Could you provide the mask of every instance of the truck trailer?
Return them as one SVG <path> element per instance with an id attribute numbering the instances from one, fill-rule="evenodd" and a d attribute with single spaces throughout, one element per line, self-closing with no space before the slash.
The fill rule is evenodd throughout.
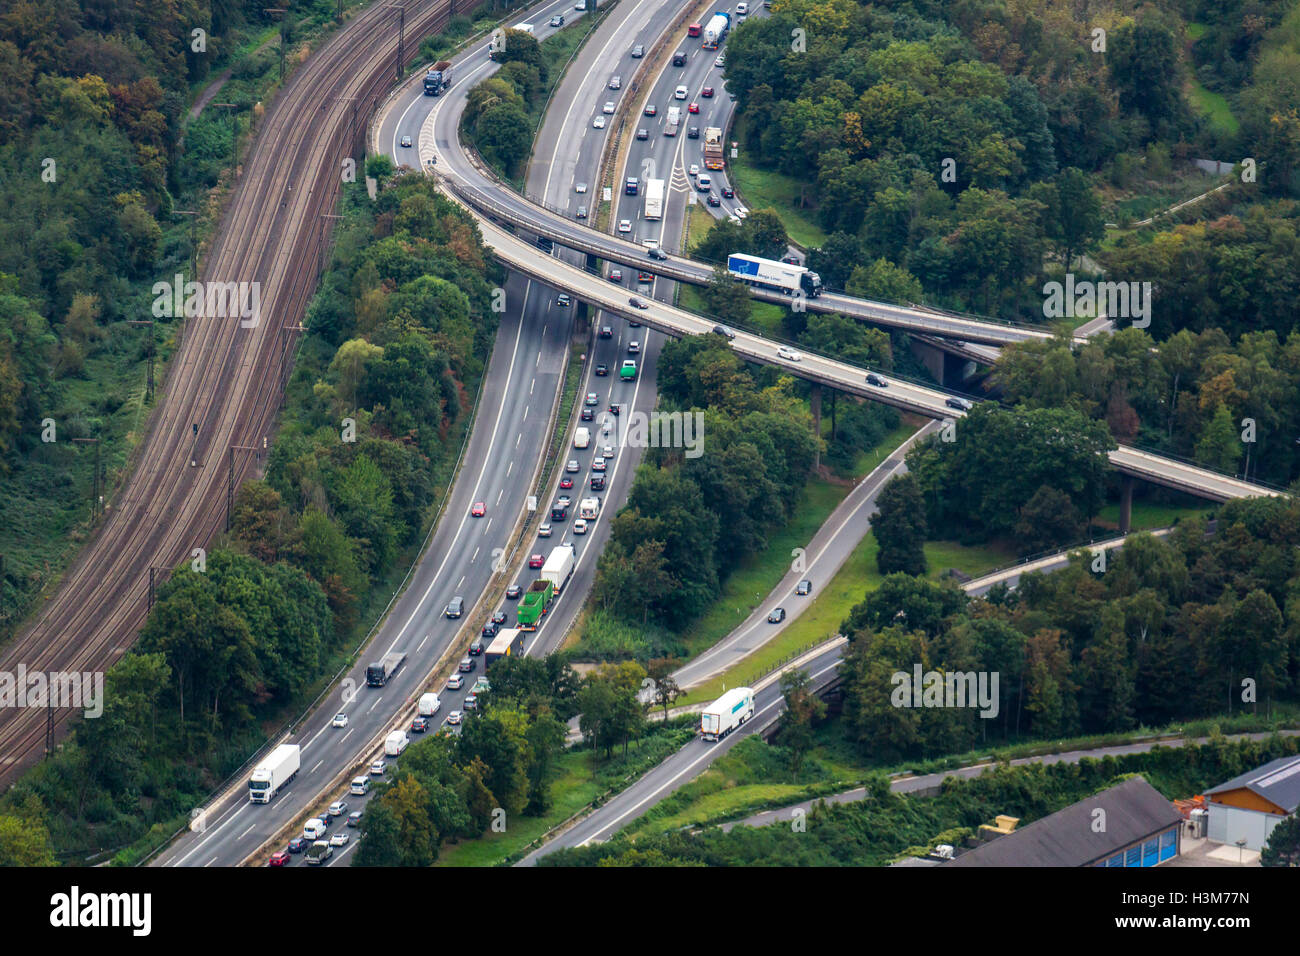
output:
<path id="1" fill-rule="evenodd" d="M 300 767 L 300 746 L 296 744 L 285 744 L 279 746 L 253 769 L 249 779 L 249 802 L 260 803 L 269 803 L 281 787 L 295 776 Z"/>
<path id="2" fill-rule="evenodd" d="M 503 628 L 485 651 L 485 668 L 490 668 L 494 662 L 504 657 L 517 657 L 523 655 L 524 643 L 523 633 L 517 628 Z"/>
<path id="3" fill-rule="evenodd" d="M 750 687 L 739 687 L 728 691 L 701 712 L 700 732 L 705 740 L 718 741 L 755 715 L 753 691 Z"/>
<path id="4" fill-rule="evenodd" d="M 429 69 L 424 78 L 423 83 L 424 96 L 437 96 L 450 86 L 452 77 L 452 62 L 444 60 L 436 63 Z"/>
<path id="5" fill-rule="evenodd" d="M 724 168 L 723 132 L 721 128 L 715 127 L 706 127 L 704 131 L 704 143 L 703 150 L 705 167 L 710 170 L 720 170 Z"/>
<path id="6" fill-rule="evenodd" d="M 384 656 L 380 662 L 367 665 L 366 679 L 368 686 L 384 686 L 389 681 L 405 662 L 406 657 L 405 653 L 393 652 Z"/>
<path id="7" fill-rule="evenodd" d="M 724 40 L 729 29 L 730 17 L 726 12 L 718 12 L 713 15 L 705 26 L 703 32 L 702 48 L 708 50 L 716 50 Z"/>
<path id="8" fill-rule="evenodd" d="M 535 580 L 524 594 L 517 608 L 517 621 L 519 630 L 532 632 L 536 630 L 555 592 L 553 583 L 548 580 Z"/>
<path id="9" fill-rule="evenodd" d="M 748 284 L 788 294 L 801 293 L 810 298 L 819 297 L 822 291 L 822 283 L 818 274 L 801 266 L 734 252 L 728 256 L 728 271 L 731 276 Z"/>
<path id="10" fill-rule="evenodd" d="M 647 179 L 646 186 L 644 216 L 645 220 L 662 220 L 665 188 L 665 181 L 661 179 Z"/>
<path id="11" fill-rule="evenodd" d="M 560 594 L 572 573 L 575 563 L 575 555 L 574 548 L 570 545 L 561 545 L 553 549 L 546 561 L 541 572 L 541 578 L 548 581 L 553 585 L 555 594 Z"/>

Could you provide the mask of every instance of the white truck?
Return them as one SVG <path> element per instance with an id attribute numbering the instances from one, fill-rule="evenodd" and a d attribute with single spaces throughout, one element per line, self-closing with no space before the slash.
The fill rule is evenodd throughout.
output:
<path id="1" fill-rule="evenodd" d="M 520 22 L 513 27 L 512 29 L 532 35 L 534 34 L 534 25 L 529 22 Z"/>
<path id="2" fill-rule="evenodd" d="M 664 135 L 672 137 L 676 136 L 679 128 L 681 116 L 681 112 L 679 107 L 674 106 L 669 108 L 666 117 Z"/>
<path id="3" fill-rule="evenodd" d="M 581 500 L 579 506 L 579 514 L 580 518 L 589 520 L 594 519 L 598 516 L 600 502 L 598 498 L 593 496 Z"/>
<path id="4" fill-rule="evenodd" d="M 729 29 L 730 17 L 726 12 L 716 12 L 706 24 L 703 31 L 703 37 L 702 48 L 706 50 L 713 50 L 718 48 L 725 38 Z"/>
<path id="5" fill-rule="evenodd" d="M 788 294 L 800 293 L 809 298 L 819 297 L 822 291 L 822 283 L 819 275 L 801 266 L 739 253 L 733 253 L 728 256 L 728 272 L 732 277 L 748 284 Z"/>
<path id="6" fill-rule="evenodd" d="M 409 739 L 404 731 L 398 730 L 390 733 L 385 739 L 384 750 L 386 756 L 393 757 L 400 756 L 409 743 Z"/>
<path id="7" fill-rule="evenodd" d="M 285 744 L 279 746 L 253 769 L 249 779 L 249 802 L 260 803 L 269 803 L 281 787 L 295 776 L 300 768 L 300 746 L 296 744 Z"/>
<path id="8" fill-rule="evenodd" d="M 573 570 L 575 562 L 574 548 L 570 545 L 562 545 L 553 549 L 551 553 L 546 560 L 541 571 L 541 579 L 550 581 L 556 594 L 561 593 Z"/>
<path id="9" fill-rule="evenodd" d="M 661 179 L 647 179 L 646 186 L 644 216 L 645 220 L 662 220 L 665 188 L 665 181 Z"/>
<path id="10" fill-rule="evenodd" d="M 590 431 L 585 427 L 580 427 L 575 430 L 573 445 L 575 449 L 584 449 L 590 446 Z"/>
<path id="11" fill-rule="evenodd" d="M 726 692 L 717 700 L 704 708 L 701 714 L 700 732 L 705 740 L 717 741 L 754 716 L 755 712 L 753 690 L 747 687 L 738 687 Z"/>
<path id="12" fill-rule="evenodd" d="M 440 708 L 440 701 L 437 694 L 431 692 L 423 694 L 419 699 L 417 705 L 418 715 L 424 717 L 432 717 Z"/>

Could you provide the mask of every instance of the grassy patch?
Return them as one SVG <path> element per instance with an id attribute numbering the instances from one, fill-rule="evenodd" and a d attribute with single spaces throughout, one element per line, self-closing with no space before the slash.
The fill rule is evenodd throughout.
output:
<path id="1" fill-rule="evenodd" d="M 1212 506 L 1195 506 L 1135 501 L 1132 506 L 1131 521 L 1131 530 L 1151 530 L 1173 526 L 1178 521 L 1197 516 L 1209 516 L 1216 509 Z M 1118 501 L 1103 506 L 1094 524 L 1118 529 L 1120 507 Z"/>
<path id="2" fill-rule="evenodd" d="M 813 604 L 775 639 L 728 670 L 693 689 L 677 702 L 679 706 L 716 700 L 724 688 L 752 684 L 779 665 L 802 651 L 835 635 L 852 607 L 880 585 L 882 579 L 876 568 L 877 543 L 874 534 L 867 534 L 829 583 L 814 582 Z M 930 569 L 929 577 L 934 578 L 949 568 L 956 568 L 973 576 L 1013 562 L 1015 556 L 1008 550 L 994 546 L 967 547 L 952 541 L 927 542 L 925 550 Z"/>
<path id="3" fill-rule="evenodd" d="M 801 194 L 808 185 L 797 178 L 757 167 L 747 162 L 742 153 L 740 158 L 727 160 L 729 167 L 728 176 L 745 206 L 751 210 L 771 208 L 777 211 L 791 239 L 804 248 L 820 247 L 828 237 L 813 217 L 812 211 L 798 207 Z"/>
<path id="4" fill-rule="evenodd" d="M 1188 90 L 1188 97 L 1193 110 L 1207 118 L 1212 131 L 1221 136 L 1228 137 L 1235 136 L 1239 131 L 1240 125 L 1225 97 L 1207 89 L 1194 79 L 1190 79 Z"/>

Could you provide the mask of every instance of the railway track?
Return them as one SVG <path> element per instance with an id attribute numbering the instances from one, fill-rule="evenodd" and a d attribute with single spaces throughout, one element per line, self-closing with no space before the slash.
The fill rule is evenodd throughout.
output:
<path id="1" fill-rule="evenodd" d="M 105 671 L 131 646 L 147 615 L 149 568 L 173 568 L 224 529 L 230 446 L 255 446 L 259 452 L 234 452 L 236 485 L 261 465 L 263 439 L 268 447 L 299 327 L 318 278 L 329 220 L 341 188 L 342 161 L 360 141 L 366 117 L 394 81 L 400 11 L 396 4 L 375 4 L 349 22 L 294 74 L 267 111 L 201 274 L 202 281 L 260 282 L 261 307 L 258 327 L 244 329 L 237 318 L 188 318 L 133 468 L 101 525 L 32 622 L 0 654 L 0 671 L 15 672 L 20 662 L 30 671 Z M 0 785 L 7 785 L 45 754 L 48 717 L 57 740 L 75 711 L 0 707 Z M 446 24 L 453 0 L 418 3 L 406 3 L 404 60 L 409 63 L 421 39 Z M 462 3 L 456 11 L 464 14 L 478 5 Z"/>

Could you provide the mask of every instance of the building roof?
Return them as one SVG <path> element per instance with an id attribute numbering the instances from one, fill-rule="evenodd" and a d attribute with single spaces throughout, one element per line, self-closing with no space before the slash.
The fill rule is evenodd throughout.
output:
<path id="1" fill-rule="evenodd" d="M 1288 814 L 1295 812 L 1300 805 L 1300 755 L 1279 758 L 1205 791 L 1209 795 L 1241 789 L 1246 789 L 1281 808 Z"/>
<path id="2" fill-rule="evenodd" d="M 1171 803 L 1141 777 L 1133 777 L 1004 836 L 998 837 L 954 859 L 948 866 L 1049 866 L 1074 867 L 1087 865 L 1181 822 L 1181 816 Z M 1101 833 L 1094 830 L 1095 810 L 1105 810 L 1105 829 Z"/>

